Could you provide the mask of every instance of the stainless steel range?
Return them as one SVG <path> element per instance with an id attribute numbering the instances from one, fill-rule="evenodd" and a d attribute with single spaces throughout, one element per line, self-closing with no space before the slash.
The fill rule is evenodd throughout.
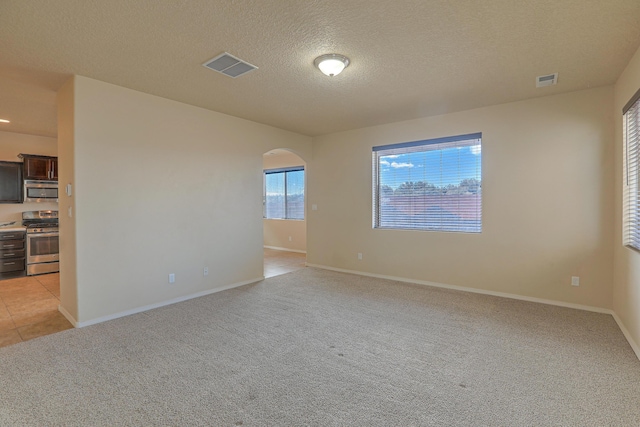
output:
<path id="1" fill-rule="evenodd" d="M 27 263 L 27 275 L 33 275 L 56 272 L 59 272 L 59 242 L 58 219 L 58 211 L 48 210 L 44 211 L 33 211 L 23 212 L 23 225 L 27 227 L 26 233 Z"/>

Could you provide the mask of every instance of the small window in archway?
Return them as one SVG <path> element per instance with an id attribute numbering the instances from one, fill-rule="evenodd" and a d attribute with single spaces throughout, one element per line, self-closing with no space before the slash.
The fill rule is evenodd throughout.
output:
<path id="1" fill-rule="evenodd" d="M 265 219 L 283 219 L 304 220 L 304 167 L 298 167 L 264 170 L 263 215 Z"/>

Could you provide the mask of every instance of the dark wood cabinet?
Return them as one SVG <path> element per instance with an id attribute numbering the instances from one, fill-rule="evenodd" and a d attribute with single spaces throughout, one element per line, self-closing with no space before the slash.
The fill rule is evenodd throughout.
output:
<path id="1" fill-rule="evenodd" d="M 0 203 L 23 203 L 23 165 L 19 162 L 0 162 Z"/>
<path id="2" fill-rule="evenodd" d="M 41 179 L 39 180 L 49 179 L 50 175 L 49 161 L 48 159 L 28 157 L 24 159 L 24 171 L 26 179 Z"/>
<path id="3" fill-rule="evenodd" d="M 25 265 L 25 231 L 13 231 L 11 232 L 0 232 L 0 279 L 15 277 L 24 276 L 26 272 Z"/>
<path id="4" fill-rule="evenodd" d="M 58 161 L 57 157 L 42 156 L 25 154 L 21 154 L 18 156 L 24 159 L 24 180 L 35 180 L 58 181 Z"/>
<path id="5" fill-rule="evenodd" d="M 54 181 L 58 181 L 58 160 L 59 159 L 55 158 L 53 159 L 52 159 L 50 164 L 51 166 L 51 180 Z"/>

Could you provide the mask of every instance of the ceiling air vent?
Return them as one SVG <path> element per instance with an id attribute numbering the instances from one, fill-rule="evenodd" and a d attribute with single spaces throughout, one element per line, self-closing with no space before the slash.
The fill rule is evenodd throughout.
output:
<path id="1" fill-rule="evenodd" d="M 559 73 L 549 74 L 551 75 L 538 76 L 536 79 L 536 87 L 538 88 L 557 84 L 558 74 Z"/>
<path id="2" fill-rule="evenodd" d="M 202 65 L 207 68 L 221 73 L 230 77 L 235 78 L 250 72 L 258 68 L 257 67 L 239 59 L 226 52 L 206 62 Z"/>

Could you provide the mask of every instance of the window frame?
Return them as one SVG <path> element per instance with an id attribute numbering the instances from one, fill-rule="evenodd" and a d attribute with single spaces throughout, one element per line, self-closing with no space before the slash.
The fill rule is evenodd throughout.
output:
<path id="1" fill-rule="evenodd" d="M 295 166 L 279 168 L 263 169 L 263 219 L 276 220 L 305 221 L 306 217 L 306 172 L 304 164 L 299 166 Z M 284 179 L 284 218 L 270 218 L 266 216 L 267 210 L 266 187 L 266 176 L 270 174 L 278 174 L 282 172 Z M 288 202 L 287 191 L 287 172 L 297 172 L 300 171 L 304 172 L 303 179 L 303 218 L 293 218 L 287 217 L 288 211 L 287 206 Z"/>
<path id="2" fill-rule="evenodd" d="M 382 203 L 380 203 L 380 181 L 381 177 L 380 170 L 380 157 L 386 157 L 378 153 L 384 152 L 422 147 L 427 147 L 437 145 L 453 144 L 459 142 L 477 139 L 481 148 L 482 146 L 482 132 L 436 138 L 422 140 L 377 146 L 372 147 L 372 228 L 380 230 L 415 231 L 458 233 L 471 234 L 473 235 L 482 233 L 482 193 L 480 193 L 479 218 L 479 224 L 477 230 L 453 229 L 441 226 L 437 228 L 432 228 L 427 226 L 417 227 L 380 226 L 380 222 L 381 216 L 380 211 Z M 480 154 L 480 188 L 482 188 L 482 154 Z M 440 150 L 437 148 L 422 150 L 416 150 L 416 152 L 424 152 L 434 150 Z M 448 148 L 443 146 L 442 150 Z"/>
<path id="3" fill-rule="evenodd" d="M 640 90 L 638 90 L 625 105 L 622 110 L 623 126 L 623 222 L 622 226 L 623 240 L 623 245 L 633 250 L 640 251 L 640 137 Z"/>

